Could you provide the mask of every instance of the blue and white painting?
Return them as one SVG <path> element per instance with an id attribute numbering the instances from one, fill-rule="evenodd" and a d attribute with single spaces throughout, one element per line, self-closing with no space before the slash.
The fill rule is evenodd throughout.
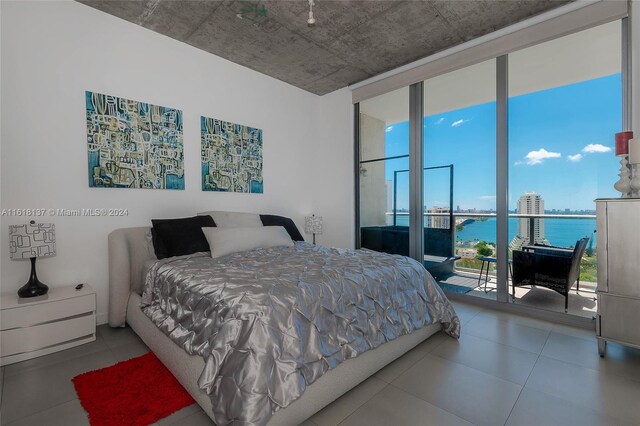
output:
<path id="1" fill-rule="evenodd" d="M 98 93 L 85 91 L 88 153 L 89 187 L 163 189 L 184 189 L 183 115 L 180 110 Z"/>
<path id="2" fill-rule="evenodd" d="M 245 193 L 263 193 L 263 151 L 262 130 L 211 118 L 201 117 L 201 154 L 202 176 L 202 191 L 240 192 Z"/>

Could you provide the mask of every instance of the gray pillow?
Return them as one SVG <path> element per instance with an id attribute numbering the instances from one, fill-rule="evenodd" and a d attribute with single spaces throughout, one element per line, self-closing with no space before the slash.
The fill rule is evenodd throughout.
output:
<path id="1" fill-rule="evenodd" d="M 212 259 L 230 254 L 260 248 L 264 248 L 284 246 L 293 246 L 294 244 L 291 238 L 283 226 L 270 226 L 265 227 L 219 228 L 221 227 L 201 228 L 208 242 Z"/>
<path id="2" fill-rule="evenodd" d="M 212 217 L 217 227 L 223 228 L 254 227 L 262 227 L 263 225 L 259 214 L 252 213 L 219 211 L 208 211 L 206 212 L 198 213 L 198 215 L 208 215 Z"/>

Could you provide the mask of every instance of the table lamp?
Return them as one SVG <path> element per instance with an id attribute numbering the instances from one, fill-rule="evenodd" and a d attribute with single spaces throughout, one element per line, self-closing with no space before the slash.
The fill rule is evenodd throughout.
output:
<path id="1" fill-rule="evenodd" d="M 310 216 L 305 216 L 305 234 L 313 234 L 313 244 L 317 243 L 314 236 L 322 234 L 323 225 L 322 220 L 322 216 L 317 216 L 314 215 Z"/>
<path id="2" fill-rule="evenodd" d="M 9 229 L 10 259 L 17 260 L 31 259 L 31 272 L 29 280 L 25 285 L 18 290 L 19 297 L 33 297 L 43 295 L 48 292 L 48 286 L 39 281 L 36 272 L 36 258 L 54 256 L 56 252 L 55 239 L 55 225 L 51 224 L 37 223 L 33 220 L 29 224 L 17 225 L 10 225 Z"/>

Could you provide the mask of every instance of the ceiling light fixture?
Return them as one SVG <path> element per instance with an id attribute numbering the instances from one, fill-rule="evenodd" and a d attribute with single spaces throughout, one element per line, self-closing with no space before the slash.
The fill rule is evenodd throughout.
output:
<path id="1" fill-rule="evenodd" d="M 307 23 L 309 27 L 315 26 L 316 20 L 315 20 L 313 12 L 314 0 L 308 0 L 309 4 L 309 11 Z"/>

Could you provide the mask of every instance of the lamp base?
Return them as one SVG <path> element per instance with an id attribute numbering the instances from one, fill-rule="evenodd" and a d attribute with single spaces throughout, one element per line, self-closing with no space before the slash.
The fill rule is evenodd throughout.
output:
<path id="1" fill-rule="evenodd" d="M 38 296 L 45 295 L 48 291 L 48 286 L 44 284 L 39 281 L 33 282 L 30 281 L 18 290 L 18 296 L 22 298 L 36 297 Z"/>
<path id="2" fill-rule="evenodd" d="M 31 273 L 29 281 L 23 286 L 18 290 L 18 296 L 22 298 L 36 297 L 38 296 L 45 295 L 48 291 L 48 286 L 39 281 L 36 274 L 36 270 L 35 266 L 36 258 L 32 256 L 31 261 Z"/>

